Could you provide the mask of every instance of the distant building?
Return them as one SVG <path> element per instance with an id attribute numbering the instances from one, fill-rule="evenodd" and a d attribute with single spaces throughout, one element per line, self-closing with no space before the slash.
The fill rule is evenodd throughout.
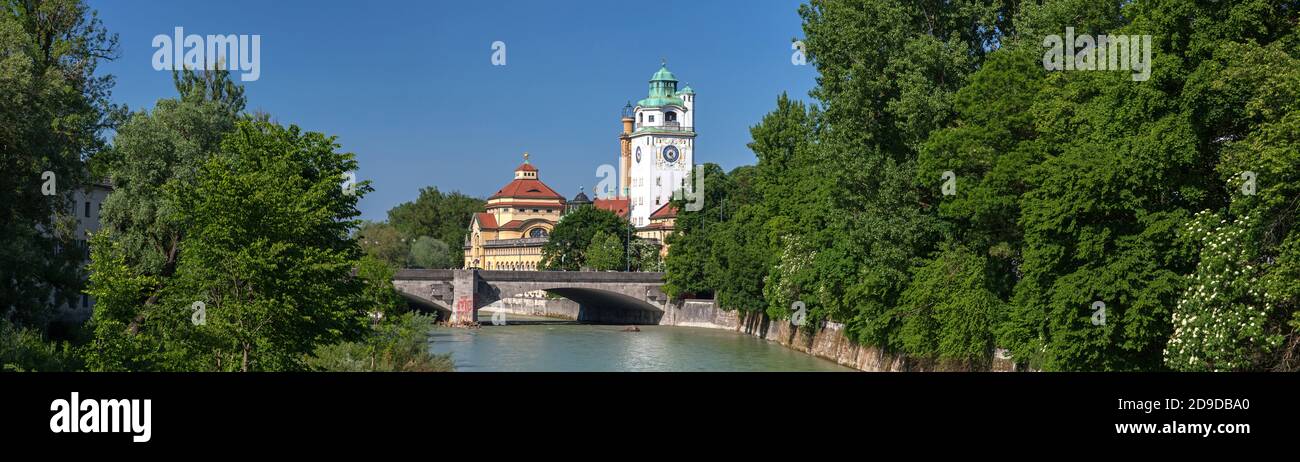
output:
<path id="1" fill-rule="evenodd" d="M 541 258 L 541 248 L 568 205 L 564 198 L 540 180 L 537 168 L 530 164 L 528 153 L 524 153 L 524 163 L 515 169 L 514 180 L 498 191 L 487 200 L 485 212 L 475 214 L 472 218 L 464 247 L 464 268 L 477 268 L 489 270 L 535 270 Z"/>
<path id="2" fill-rule="evenodd" d="M 649 225 L 637 229 L 636 235 L 641 238 L 654 241 L 660 245 L 660 256 L 666 256 L 668 250 L 668 246 L 666 242 L 667 237 L 672 234 L 675 229 L 675 220 L 677 216 L 677 208 L 673 207 L 671 203 L 666 203 L 650 215 L 649 220 Z"/>
<path id="3" fill-rule="evenodd" d="M 72 202 L 67 213 L 76 218 L 76 227 L 74 231 L 74 245 L 82 252 L 85 263 L 89 263 L 89 238 L 92 233 L 99 231 L 101 224 L 102 203 L 113 190 L 111 183 L 100 181 L 73 190 Z M 79 323 L 90 318 L 95 302 L 94 297 L 84 293 L 78 293 L 72 304 L 63 303 L 56 309 L 56 318 L 75 323 Z"/>
<path id="4" fill-rule="evenodd" d="M 618 197 L 629 202 L 628 220 L 639 229 L 652 225 L 651 215 L 669 202 L 674 192 L 685 186 L 694 162 L 695 118 L 695 91 L 688 85 L 678 89 L 676 76 L 664 65 L 650 78 L 648 95 L 633 106 L 629 103 L 624 109 L 621 120 L 623 130 L 620 136 L 621 186 Z"/>
<path id="5" fill-rule="evenodd" d="M 688 85 L 678 89 L 678 79 L 664 65 L 650 78 L 648 95 L 633 106 L 629 101 L 621 115 L 619 188 L 593 200 L 581 191 L 569 202 L 539 180 L 537 169 L 530 164 L 526 152 L 524 163 L 515 169 L 515 179 L 487 200 L 486 211 L 472 216 L 464 247 L 464 267 L 491 270 L 535 270 L 541 259 L 541 249 L 562 215 L 586 206 L 591 206 L 614 213 L 634 226 L 637 236 L 661 243 L 661 256 L 667 253 L 666 239 L 675 229 L 676 208 L 669 205 L 673 193 L 685 186 L 693 165 L 695 132 L 694 127 L 695 93 Z"/>

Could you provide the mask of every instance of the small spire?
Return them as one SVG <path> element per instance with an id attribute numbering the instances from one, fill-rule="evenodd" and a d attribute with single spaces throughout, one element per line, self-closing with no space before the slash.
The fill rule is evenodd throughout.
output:
<path id="1" fill-rule="evenodd" d="M 661 58 L 661 67 L 666 67 L 666 58 L 662 57 Z"/>
<path id="2" fill-rule="evenodd" d="M 525 164 L 529 163 L 529 159 L 530 155 L 528 152 L 524 152 L 523 155 L 523 159 Z"/>

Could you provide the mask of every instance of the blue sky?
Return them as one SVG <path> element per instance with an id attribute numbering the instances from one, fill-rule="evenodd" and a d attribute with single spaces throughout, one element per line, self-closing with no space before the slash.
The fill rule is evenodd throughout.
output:
<path id="1" fill-rule="evenodd" d="M 771 109 L 781 91 L 806 101 L 816 75 L 812 66 L 792 66 L 790 40 L 801 35 L 797 0 L 613 2 L 473 1 L 181 1 L 159 2 L 89 0 L 109 30 L 119 35 L 119 59 L 103 64 L 100 70 L 118 76 L 112 99 L 133 109 L 151 108 L 157 99 L 175 96 L 169 73 L 152 69 L 153 37 L 183 26 L 186 34 L 261 34 L 261 76 L 246 85 L 250 110 L 268 111 L 278 122 L 338 136 L 343 150 L 358 154 L 358 178 L 371 180 L 376 190 L 361 201 L 362 218 L 380 220 L 393 205 L 413 199 L 425 185 L 485 198 L 510 180 L 524 150 L 530 152 L 544 182 L 569 198 L 583 185 L 589 192 L 598 181 L 594 171 L 601 164 L 617 165 L 619 112 L 625 103 L 645 97 L 648 80 L 664 57 L 678 78 L 696 89 L 697 162 L 715 162 L 727 169 L 754 162 L 748 129 Z M 507 65 L 493 67 L 491 43 L 505 41 Z"/>

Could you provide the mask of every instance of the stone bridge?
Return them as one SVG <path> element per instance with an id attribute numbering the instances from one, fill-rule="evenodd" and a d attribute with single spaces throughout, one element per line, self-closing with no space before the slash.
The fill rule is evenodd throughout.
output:
<path id="1" fill-rule="evenodd" d="M 402 269 L 394 277 L 394 286 L 413 305 L 424 310 L 437 312 L 440 318 L 454 322 L 477 321 L 479 309 L 498 301 L 539 290 L 561 297 L 547 304 L 576 304 L 576 312 L 571 318 L 581 321 L 623 324 L 658 324 L 668 306 L 669 298 L 662 290 L 663 273 L 633 272 L 506 271 L 428 269 Z"/>

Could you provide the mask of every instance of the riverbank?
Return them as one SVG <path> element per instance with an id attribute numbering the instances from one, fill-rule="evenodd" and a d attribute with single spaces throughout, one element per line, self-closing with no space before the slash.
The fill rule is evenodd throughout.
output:
<path id="1" fill-rule="evenodd" d="M 726 310 L 718 308 L 713 300 L 688 300 L 670 304 L 660 321 L 660 325 L 696 327 L 731 330 L 764 339 L 803 353 L 835 362 L 841 365 L 862 371 L 878 372 L 927 371 L 1015 371 L 1015 366 L 1011 361 L 996 356 L 987 367 L 975 368 L 954 368 L 912 361 L 903 356 L 887 354 L 878 348 L 857 344 L 849 339 L 842 323 L 824 322 L 810 333 L 805 329 L 798 329 L 786 320 L 771 321 L 764 313 L 752 313 L 742 314 L 735 310 Z"/>
<path id="2" fill-rule="evenodd" d="M 996 356 L 990 364 L 978 367 L 955 367 L 916 361 L 903 356 L 888 354 L 875 347 L 861 345 L 851 341 L 841 323 L 823 322 L 815 330 L 798 329 L 785 320 L 772 321 L 764 313 L 745 313 L 718 308 L 713 300 L 688 299 L 670 302 L 655 325 L 727 330 L 759 338 L 805 354 L 831 361 L 839 365 L 862 371 L 875 372 L 934 371 L 989 371 L 1006 372 L 1015 370 L 1014 363 Z M 500 301 L 489 306 L 486 310 L 501 310 L 514 315 L 536 316 L 542 318 L 578 320 L 580 310 L 578 304 L 564 299 L 548 299 L 541 291 Z"/>

